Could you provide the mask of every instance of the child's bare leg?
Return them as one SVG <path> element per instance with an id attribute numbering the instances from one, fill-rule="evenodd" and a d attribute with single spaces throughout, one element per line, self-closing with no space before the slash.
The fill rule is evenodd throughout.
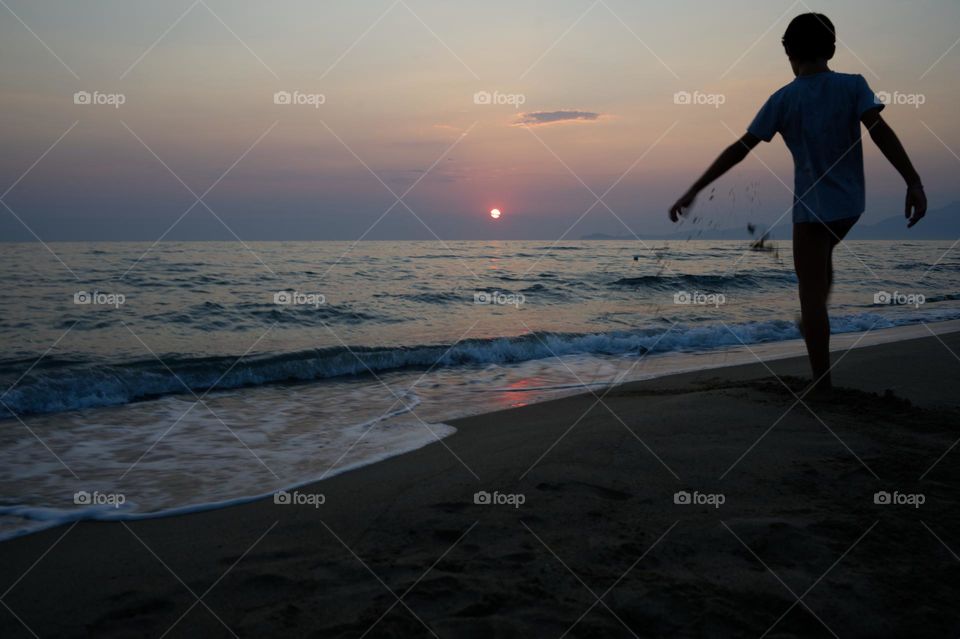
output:
<path id="1" fill-rule="evenodd" d="M 798 278 L 803 332 L 816 389 L 831 388 L 829 349 L 830 330 L 827 306 L 832 276 L 831 270 L 831 254 L 836 240 L 824 225 L 808 223 L 793 225 L 793 247 L 795 270 Z"/>
<path id="2" fill-rule="evenodd" d="M 831 387 L 829 348 L 830 329 L 827 306 L 834 279 L 832 255 L 834 248 L 841 242 L 856 222 L 858 218 L 851 218 L 825 224 L 795 224 L 793 237 L 795 270 L 798 276 L 802 318 L 800 329 L 806 343 L 816 389 L 827 389 Z"/>

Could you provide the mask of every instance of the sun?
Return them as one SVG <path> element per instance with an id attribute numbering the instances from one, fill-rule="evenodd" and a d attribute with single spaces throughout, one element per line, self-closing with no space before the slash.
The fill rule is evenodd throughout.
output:
<path id="1" fill-rule="evenodd" d="M 501 211 L 499 209 L 495 208 L 490 211 L 490 214 L 491 218 L 495 219 L 499 219 L 501 215 Z"/>

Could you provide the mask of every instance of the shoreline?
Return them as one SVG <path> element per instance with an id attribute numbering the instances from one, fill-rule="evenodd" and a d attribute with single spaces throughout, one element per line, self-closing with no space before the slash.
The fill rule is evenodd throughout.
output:
<path id="1" fill-rule="evenodd" d="M 332 636 L 357 635 L 372 624 L 389 637 L 426 633 L 423 623 L 441 636 L 519 636 L 532 630 L 560 636 L 589 607 L 573 634 L 625 634 L 622 622 L 642 634 L 682 636 L 760 634 L 789 607 L 779 631 L 825 632 L 820 622 L 783 589 L 764 564 L 799 593 L 819 582 L 806 604 L 843 636 L 894 636 L 919 627 L 945 633 L 958 630 L 950 619 L 960 580 L 945 546 L 960 525 L 956 496 L 960 475 L 949 459 L 960 398 L 943 387 L 956 384 L 960 333 L 954 331 L 877 344 L 835 354 L 835 384 L 844 389 L 838 397 L 806 411 L 791 394 L 806 375 L 806 358 L 777 359 L 629 382 L 601 391 L 602 403 L 588 393 L 452 421 L 457 433 L 421 448 L 304 486 L 303 494 L 324 494 L 321 507 L 260 501 L 189 514 L 127 522 L 82 521 L 0 542 L 4 603 L 16 613 L 0 620 L 4 636 L 37 634 L 127 636 L 176 626 L 176 634 L 255 634 L 307 628 Z M 924 509 L 878 507 L 870 497 L 880 488 L 925 494 Z M 677 505 L 672 499 L 677 490 L 724 495 L 723 507 Z M 476 492 L 525 496 L 520 505 L 473 503 Z M 846 569 L 818 581 L 840 556 Z M 598 594 L 617 586 L 601 607 L 583 584 Z"/>
<path id="2" fill-rule="evenodd" d="M 48 525 L 16 531 L 0 537 L 0 545 L 11 540 L 82 521 L 119 522 L 144 521 L 177 517 L 238 506 L 272 498 L 279 491 L 292 491 L 322 482 L 338 475 L 361 469 L 435 444 L 456 434 L 456 422 L 515 409 L 507 409 L 463 415 L 432 424 L 433 430 L 443 426 L 454 429 L 451 433 L 413 448 L 387 452 L 381 455 L 331 470 L 322 476 L 305 479 L 257 495 L 244 495 L 218 501 L 182 505 L 151 512 L 118 511 L 111 507 L 90 509 L 83 515 L 72 516 L 73 510 L 36 506 L 18 506 L 0 507 L 0 515 L 10 515 L 37 522 L 48 521 Z M 655 368 L 654 372 L 623 381 L 590 384 L 588 390 L 579 384 L 574 384 L 551 397 L 540 397 L 524 406 L 535 406 L 579 395 L 602 394 L 617 386 L 676 376 L 714 371 L 755 363 L 759 359 L 767 363 L 792 358 L 805 358 L 806 351 L 802 339 L 767 342 L 702 351 L 657 353 L 643 358 Z M 960 331 L 960 319 L 929 324 L 898 326 L 862 332 L 836 334 L 831 339 L 831 352 L 840 352 L 850 348 L 861 348 Z M 526 391 L 543 390 L 531 388 Z"/>
<path id="3" fill-rule="evenodd" d="M 456 434 L 456 422 L 502 412 L 498 410 L 487 413 L 466 414 L 430 426 L 452 428 L 453 432 L 413 448 L 386 452 L 379 456 L 339 467 L 321 476 L 301 480 L 277 489 L 253 495 L 244 495 L 213 502 L 202 502 L 146 512 L 118 511 L 110 507 L 89 510 L 84 514 L 72 515 L 75 511 L 50 507 L 20 506 L 0 507 L 0 515 L 18 516 L 30 521 L 49 521 L 48 525 L 16 531 L 0 537 L 0 543 L 79 522 L 133 522 L 184 516 L 243 505 L 269 499 L 279 491 L 293 491 L 415 451 Z M 767 363 L 790 358 L 805 358 L 805 345 L 798 339 L 753 344 L 702 351 L 657 353 L 644 358 L 646 363 L 652 362 L 656 372 L 613 383 L 593 383 L 585 391 L 583 385 L 573 384 L 556 396 L 538 399 L 524 406 L 536 406 L 578 395 L 601 394 L 617 386 L 689 374 L 705 373 L 755 363 L 759 359 Z M 837 334 L 831 337 L 831 352 L 840 352 L 849 348 L 861 348 L 960 331 L 960 320 L 948 320 L 931 324 L 897 326 L 869 331 Z M 523 392 L 543 389 L 531 388 Z"/>

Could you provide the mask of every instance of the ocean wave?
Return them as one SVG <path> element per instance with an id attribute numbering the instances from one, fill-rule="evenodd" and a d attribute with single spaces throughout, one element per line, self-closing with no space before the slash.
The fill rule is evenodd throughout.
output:
<path id="1" fill-rule="evenodd" d="M 441 291 L 414 293 L 384 293 L 376 294 L 372 297 L 381 298 L 398 299 L 417 303 L 432 304 L 461 303 L 466 301 L 473 302 L 473 291 L 465 292 Z"/>
<path id="2" fill-rule="evenodd" d="M 594 333 L 564 333 L 538 332 L 519 336 L 464 340 L 459 343 L 392 347 L 331 347 L 290 353 L 249 356 L 238 362 L 236 357 L 165 358 L 163 363 L 147 360 L 107 365 L 101 364 L 59 367 L 30 372 L 2 397 L 4 406 L 18 415 L 56 412 L 102 406 L 119 405 L 174 394 L 195 393 L 276 383 L 314 381 L 395 370 L 513 363 L 569 355 L 638 355 L 650 352 L 688 351 L 799 338 L 793 321 L 774 320 L 726 325 L 711 324 L 692 326 L 677 324 L 662 327 Z M 850 332 L 910 323 L 910 318 L 889 319 L 873 312 L 834 318 L 833 332 Z"/>
<path id="3" fill-rule="evenodd" d="M 647 288 L 659 290 L 676 289 L 685 287 L 718 290 L 734 288 L 741 289 L 753 289 L 770 282 L 785 283 L 795 282 L 795 277 L 792 273 L 784 272 L 776 272 L 767 275 L 745 274 L 715 275 L 695 275 L 691 274 L 669 275 L 647 275 L 636 277 L 621 278 L 608 284 L 612 287 Z"/>
<path id="4" fill-rule="evenodd" d="M 441 438 L 449 436 L 456 432 L 455 428 L 443 423 L 434 423 L 429 426 L 430 437 L 408 437 L 394 447 L 388 448 L 353 462 L 336 465 L 320 475 L 301 479 L 291 483 L 284 483 L 272 490 L 223 499 L 196 502 L 183 505 L 153 509 L 130 500 L 120 505 L 88 505 L 69 508 L 17 503 L 13 504 L 0 504 L 0 521 L 15 522 L 15 527 L 0 532 L 0 542 L 57 526 L 80 521 L 138 521 L 214 510 L 268 498 L 282 491 L 293 491 L 318 481 L 348 472 L 414 450 Z M 379 423 L 387 423 L 410 412 L 422 402 L 412 390 L 400 394 L 401 407 L 378 416 L 372 419 L 346 427 L 346 431 L 363 436 L 371 427 Z"/>

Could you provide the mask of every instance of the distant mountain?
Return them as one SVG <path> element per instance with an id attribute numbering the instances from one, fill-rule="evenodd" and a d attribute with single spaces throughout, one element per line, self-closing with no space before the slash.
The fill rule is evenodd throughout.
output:
<path id="1" fill-rule="evenodd" d="M 960 237 L 960 202 L 954 202 L 944 207 L 928 212 L 924 219 L 910 229 L 906 229 L 906 218 L 902 215 L 885 218 L 873 224 L 859 224 L 853 228 L 848 238 L 852 240 L 946 240 L 953 241 Z"/>
<path id="2" fill-rule="evenodd" d="M 743 240 L 758 237 L 763 231 L 757 231 L 753 237 L 745 227 L 721 229 L 711 229 L 693 226 L 688 226 L 681 231 L 669 234 L 643 234 L 638 237 L 643 240 Z M 637 237 L 630 235 L 610 235 L 602 233 L 594 233 L 580 236 L 580 240 L 610 240 L 623 241 L 636 240 Z M 778 227 L 771 235 L 771 239 L 776 239 L 776 232 L 781 230 L 784 234 L 789 232 L 787 225 L 782 228 Z"/>
<path id="3" fill-rule="evenodd" d="M 960 202 L 954 202 L 944 207 L 929 211 L 923 220 L 911 229 L 906 229 L 906 220 L 902 215 L 892 216 L 871 224 L 868 217 L 855 226 L 848 236 L 849 240 L 936 240 L 953 241 L 960 238 Z M 640 237 L 644 240 L 746 240 L 757 238 L 763 232 L 761 227 L 753 235 L 744 227 L 721 229 L 712 229 L 689 226 L 678 232 L 667 234 L 645 234 Z M 630 235 L 608 235 L 601 232 L 581 236 L 580 240 L 608 240 L 627 241 L 637 239 Z M 778 225 L 770 235 L 770 239 L 782 239 L 790 237 L 790 223 L 786 221 Z"/>

